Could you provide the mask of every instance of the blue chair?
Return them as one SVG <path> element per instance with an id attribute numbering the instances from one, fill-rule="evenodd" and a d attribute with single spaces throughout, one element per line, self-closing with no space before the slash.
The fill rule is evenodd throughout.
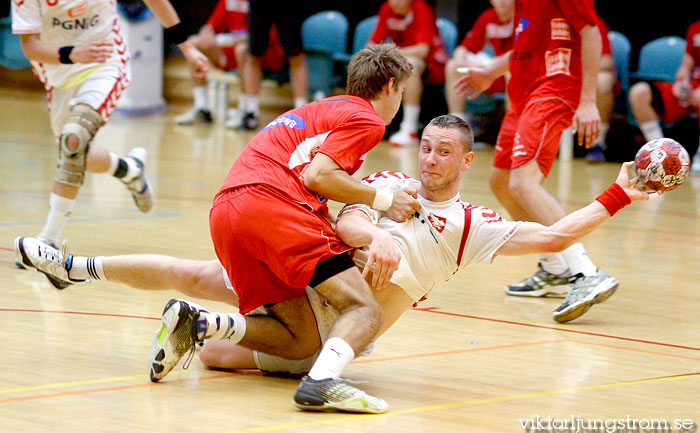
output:
<path id="1" fill-rule="evenodd" d="M 323 11 L 309 17 L 302 23 L 302 40 L 309 72 L 309 91 L 317 97 L 329 95 L 334 87 L 338 84 L 341 78 L 335 72 L 335 63 L 343 59 L 346 55 L 347 37 L 349 25 L 346 17 L 338 11 Z"/>
<path id="2" fill-rule="evenodd" d="M 352 54 L 353 54 L 364 48 L 373 32 L 376 26 L 379 16 L 375 15 L 364 19 L 357 24 L 354 31 L 352 50 Z"/>
<path id="3" fill-rule="evenodd" d="M 21 48 L 20 38 L 19 35 L 12 34 L 11 25 L 11 17 L 0 17 L 0 65 L 13 69 L 20 69 L 32 66 L 26 58 Z"/>
<path id="4" fill-rule="evenodd" d="M 675 79 L 675 75 L 681 63 L 685 51 L 686 41 L 680 37 L 674 36 L 665 36 L 646 43 L 640 50 L 638 67 L 637 72 L 631 77 L 641 80 L 652 80 L 673 82 Z"/>
<path id="5" fill-rule="evenodd" d="M 610 42 L 616 70 L 618 78 L 625 93 L 629 92 L 629 85 L 630 71 L 629 73 L 630 62 L 631 44 L 627 37 L 623 34 L 616 31 L 610 31 L 608 34 L 608 38 Z"/>
<path id="6" fill-rule="evenodd" d="M 443 43 L 450 57 L 451 57 L 457 45 L 458 34 L 458 30 L 456 25 L 451 20 L 444 18 L 437 18 L 436 23 L 443 41 Z"/>

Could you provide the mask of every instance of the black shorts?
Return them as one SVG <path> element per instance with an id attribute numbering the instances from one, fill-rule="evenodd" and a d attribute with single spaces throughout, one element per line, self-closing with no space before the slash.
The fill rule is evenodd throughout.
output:
<path id="1" fill-rule="evenodd" d="M 291 3 L 287 3 L 276 0 L 254 0 L 250 2 L 249 17 L 249 50 L 252 56 L 262 57 L 267 49 L 269 41 L 269 32 L 273 23 L 277 24 L 277 29 L 280 41 L 285 53 L 289 57 L 303 53 L 301 34 L 301 27 L 305 16 L 302 8 Z"/>

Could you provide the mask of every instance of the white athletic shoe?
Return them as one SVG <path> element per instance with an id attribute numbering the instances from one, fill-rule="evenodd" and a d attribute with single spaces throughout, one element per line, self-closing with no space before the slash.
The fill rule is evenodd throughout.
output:
<path id="1" fill-rule="evenodd" d="M 141 169 L 141 173 L 137 176 L 128 182 L 124 182 L 130 192 L 136 205 L 141 212 L 146 213 L 152 209 L 154 202 L 153 192 L 146 177 L 145 171 L 145 167 L 147 156 L 147 151 L 142 148 L 138 147 L 133 149 L 128 153 L 126 158 L 131 158 Z"/>
<path id="2" fill-rule="evenodd" d="M 212 123 L 213 119 L 212 115 L 210 110 L 203 108 L 193 107 L 186 112 L 180 115 L 174 117 L 174 123 L 181 125 L 189 125 L 195 123 L 195 122 Z"/>
<path id="3" fill-rule="evenodd" d="M 391 145 L 402 147 L 413 147 L 418 146 L 419 142 L 418 136 L 417 132 L 411 132 L 401 129 L 390 136 L 389 141 Z"/>
<path id="4" fill-rule="evenodd" d="M 160 329 L 155 333 L 149 355 L 148 366 L 150 380 L 155 383 L 165 377 L 178 363 L 181 358 L 187 353 L 188 357 L 183 368 L 187 369 L 194 355 L 198 341 L 197 334 L 197 321 L 202 311 L 208 311 L 192 302 L 172 298 L 166 305 L 162 314 L 162 321 Z"/>
<path id="5" fill-rule="evenodd" d="M 31 267 L 44 274 L 51 284 L 57 289 L 62 290 L 76 282 L 82 282 L 86 280 L 79 280 L 71 279 L 68 273 L 71 268 L 73 256 L 68 253 L 68 249 L 67 242 L 64 241 L 62 252 L 51 245 L 33 237 L 17 237 L 14 241 L 14 248 L 17 260 L 27 268 Z"/>
<path id="6" fill-rule="evenodd" d="M 575 319 L 582 315 L 594 304 L 602 303 L 614 294 L 619 285 L 619 281 L 609 275 L 600 269 L 597 269 L 596 274 L 589 276 L 584 276 L 581 273 L 569 278 L 572 283 L 572 287 L 568 295 L 564 301 L 552 314 L 554 320 L 560 323 L 565 323 Z"/>
<path id="7" fill-rule="evenodd" d="M 363 391 L 349 384 L 343 379 L 325 379 L 316 381 L 305 375 L 301 381 L 294 397 L 295 405 L 302 410 L 324 411 L 328 410 L 361 413 L 385 413 L 388 409 L 388 404 L 383 400 L 369 395 Z"/>

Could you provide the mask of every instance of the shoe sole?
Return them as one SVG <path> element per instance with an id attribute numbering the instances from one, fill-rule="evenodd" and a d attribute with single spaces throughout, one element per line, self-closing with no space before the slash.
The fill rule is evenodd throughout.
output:
<path id="1" fill-rule="evenodd" d="M 177 364 L 180 361 L 181 357 L 168 368 L 159 362 L 165 358 L 165 344 L 174 333 L 179 329 L 180 325 L 184 323 L 189 313 L 189 307 L 185 308 L 179 308 L 176 313 L 171 307 L 176 304 L 180 304 L 180 300 L 176 299 L 171 299 L 164 308 L 161 318 L 161 326 L 154 336 L 149 354 L 149 377 L 152 382 L 157 382 L 164 378 Z M 198 316 L 198 312 L 192 319 L 196 322 Z"/>
<path id="2" fill-rule="evenodd" d="M 569 284 L 566 285 L 548 286 L 544 288 L 536 290 L 522 291 L 518 291 L 510 290 L 508 286 L 506 286 L 505 291 L 508 295 L 512 296 L 525 297 L 545 297 L 550 295 L 553 297 L 560 297 L 564 296 L 568 293 L 569 289 Z"/>
<path id="3" fill-rule="evenodd" d="M 374 408 L 369 405 L 364 398 L 358 398 L 358 399 L 346 402 L 346 404 L 357 403 L 361 403 L 362 407 L 342 406 L 335 403 L 324 402 L 321 404 L 305 404 L 297 401 L 298 393 L 295 396 L 295 406 L 302 410 L 320 412 L 340 412 L 363 413 L 376 414 L 385 413 L 388 408 Z M 309 402 L 313 400 L 318 401 L 314 396 L 307 396 L 304 392 L 304 394 L 308 399 L 303 401 Z"/>
<path id="4" fill-rule="evenodd" d="M 26 255 L 24 251 L 24 242 L 23 244 L 24 237 L 17 237 L 14 241 L 14 248 L 16 255 L 15 265 L 20 269 L 24 269 L 33 268 L 44 275 L 52 286 L 58 290 L 62 290 L 73 284 L 53 276 L 35 267 Z"/>
<path id="5" fill-rule="evenodd" d="M 615 292 L 619 286 L 619 282 L 611 277 L 600 284 L 609 286 L 604 289 L 599 291 L 591 297 L 576 305 L 557 313 L 558 312 L 553 312 L 552 316 L 554 320 L 560 323 L 565 323 L 573 320 L 583 315 L 592 305 L 602 303 L 611 297 Z"/>

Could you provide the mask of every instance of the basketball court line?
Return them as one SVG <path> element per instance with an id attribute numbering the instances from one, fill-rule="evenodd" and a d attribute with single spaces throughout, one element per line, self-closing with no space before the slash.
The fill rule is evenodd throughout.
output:
<path id="1" fill-rule="evenodd" d="M 623 387 L 634 385 L 682 380 L 692 378 L 700 378 L 700 372 L 641 379 L 603 384 L 529 393 L 461 401 L 403 409 L 393 410 L 381 415 L 363 415 L 357 414 L 340 416 L 329 419 L 321 419 L 305 422 L 284 424 L 229 431 L 225 433 L 257 433 L 323 425 L 328 425 L 356 421 L 366 422 L 368 417 L 373 417 L 377 416 L 386 417 L 403 415 L 415 413 L 421 413 L 454 408 L 535 398 L 541 397 Z"/>

